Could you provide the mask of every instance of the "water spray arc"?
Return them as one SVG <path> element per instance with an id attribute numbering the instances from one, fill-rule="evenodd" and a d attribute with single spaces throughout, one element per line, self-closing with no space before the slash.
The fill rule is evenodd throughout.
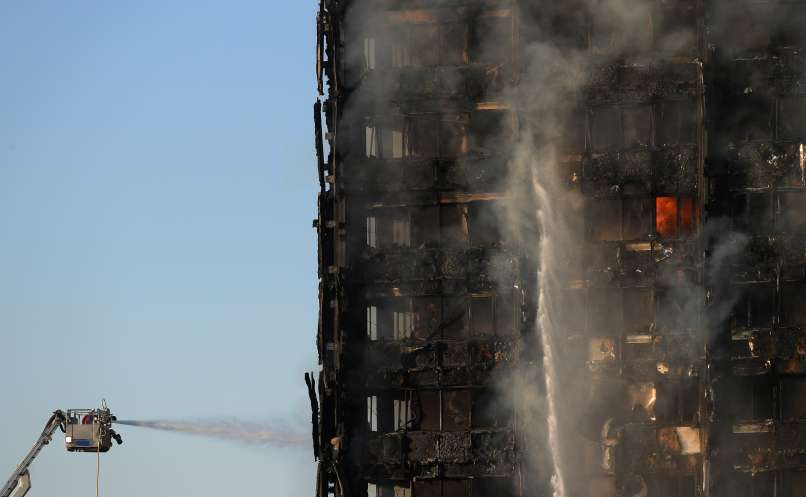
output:
<path id="1" fill-rule="evenodd" d="M 553 332 L 555 328 L 555 322 L 552 318 L 553 314 L 551 293 L 554 289 L 552 283 L 552 267 L 555 262 L 552 258 L 553 248 L 551 244 L 553 240 L 551 236 L 544 233 L 540 243 L 540 269 L 538 273 L 538 281 L 540 285 L 538 303 L 538 321 L 537 326 L 543 351 L 543 365 L 548 411 L 548 438 L 554 473 L 551 480 L 554 497 L 565 497 L 565 487 L 562 466 L 562 459 L 558 418 L 557 393 L 558 381 Z M 542 226 L 550 226 L 550 212 L 545 211 L 546 206 L 537 214 Z M 536 193 L 542 193 L 542 189 L 536 179 L 534 183 Z"/>
<path id="2" fill-rule="evenodd" d="M 232 441 L 258 446 L 273 446 L 277 447 L 300 446 L 306 444 L 309 439 L 293 430 L 280 430 L 266 423 L 244 421 L 235 419 L 224 419 L 220 420 L 117 420 L 117 424 L 147 428 L 156 430 L 177 432 Z"/>

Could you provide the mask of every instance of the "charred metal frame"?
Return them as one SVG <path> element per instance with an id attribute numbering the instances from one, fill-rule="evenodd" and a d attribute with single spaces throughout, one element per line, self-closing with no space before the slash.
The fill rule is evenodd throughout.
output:
<path id="1" fill-rule="evenodd" d="M 642 53 L 613 57 L 593 14 L 575 15 L 586 2 L 574 0 L 542 10 L 541 3 L 510 0 L 321 0 L 317 21 L 317 79 L 321 99 L 314 108 L 318 181 L 319 327 L 317 341 L 321 369 L 317 391 L 309 377 L 318 470 L 316 497 L 531 496 L 550 494 L 549 473 L 532 475 L 523 467 L 524 430 L 540 430 L 518 418 L 515 402 L 495 387 L 518 366 L 543 367 L 535 336 L 537 262 L 532 247 L 519 246 L 496 230 L 495 211 L 507 197 L 508 150 L 525 115 L 501 94 L 519 84 L 522 47 L 536 41 L 520 29 L 523 16 L 551 18 L 545 32 L 588 52 L 590 73 L 564 141 L 561 166 L 569 189 L 583 198 L 578 237 L 584 260 L 566 286 L 577 321 L 569 326 L 565 347 L 592 390 L 589 425 L 579 427 L 578 465 L 569 472 L 569 496 L 801 496 L 806 483 L 806 289 L 806 39 L 788 19 L 806 19 L 806 2 L 746 2 L 734 19 L 714 0 L 645 0 L 689 37 L 671 54 L 654 45 L 652 28 Z M 371 19 L 357 29 L 350 21 L 350 8 L 372 3 Z M 502 49 L 481 52 L 478 40 L 486 31 Z M 389 48 L 382 39 L 391 31 L 407 45 Z M 750 33 L 742 40 L 729 27 L 743 25 Z M 666 25 L 649 22 L 657 33 Z"/>

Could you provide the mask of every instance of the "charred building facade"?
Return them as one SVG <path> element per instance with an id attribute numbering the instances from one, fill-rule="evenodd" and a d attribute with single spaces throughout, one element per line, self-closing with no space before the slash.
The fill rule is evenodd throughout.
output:
<path id="1" fill-rule="evenodd" d="M 321 98 L 314 111 L 319 180 L 318 219 L 320 296 L 318 386 L 309 378 L 318 471 L 316 497 L 484 497 L 497 496 L 614 497 L 806 497 L 806 32 L 806 2 L 738 0 L 321 0 L 318 17 L 317 74 Z"/>

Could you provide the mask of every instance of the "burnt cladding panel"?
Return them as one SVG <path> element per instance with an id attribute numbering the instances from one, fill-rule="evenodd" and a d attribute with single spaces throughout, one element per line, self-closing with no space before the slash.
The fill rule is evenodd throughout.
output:
<path id="1" fill-rule="evenodd" d="M 505 171 L 516 119 L 499 92 L 505 78 L 513 79 L 515 20 L 510 2 L 376 2 L 372 1 L 326 2 L 320 16 L 326 43 L 322 65 L 327 68 L 328 99 L 324 107 L 331 112 L 325 137 L 332 140 L 326 187 L 334 214 L 320 224 L 320 241 L 339 254 L 321 273 L 329 298 L 322 301 L 323 311 L 335 315 L 323 336 L 334 337 L 324 348 L 338 360 L 323 365 L 336 409 L 324 433 L 343 441 L 336 452 L 326 439 L 322 457 L 332 470 L 322 475 L 336 495 L 407 496 L 464 497 L 505 491 L 519 495 L 514 460 L 497 446 L 512 438 L 512 399 L 501 394 L 491 379 L 518 357 L 512 351 L 519 340 L 521 304 L 518 294 L 516 247 L 503 223 L 505 195 L 496 171 Z M 485 460 L 474 465 L 469 457 L 471 433 L 494 430 L 498 435 L 476 434 L 474 440 L 494 440 L 478 448 Z M 497 476 L 496 480 L 471 488 L 470 476 Z"/>
<path id="2" fill-rule="evenodd" d="M 575 408 L 592 412 L 577 428 L 599 457 L 569 469 L 574 495 L 729 496 L 801 495 L 804 465 L 794 456 L 802 447 L 779 449 L 765 433 L 800 421 L 804 411 L 800 341 L 806 327 L 806 158 L 806 98 L 803 94 L 806 4 L 799 2 L 641 0 L 625 11 L 612 2 L 523 2 L 514 10 L 511 2 L 325 1 L 319 15 L 324 121 L 328 155 L 320 160 L 320 347 L 324 383 L 320 385 L 322 448 L 324 493 L 362 495 L 368 487 L 377 497 L 530 495 L 518 482 L 548 481 L 550 474 L 511 476 L 524 469 L 520 452 L 512 462 L 492 442 L 472 449 L 497 461 L 474 465 L 462 459 L 463 440 L 486 441 L 513 430 L 517 415 L 491 379 L 534 328 L 535 247 L 519 247 L 506 219 L 507 181 L 492 181 L 489 176 L 504 177 L 524 113 L 506 100 L 520 79 L 527 46 L 537 42 L 573 52 L 588 80 L 554 135 L 582 223 L 578 245 L 587 258 L 562 291 L 570 311 L 563 354 L 581 380 L 567 384 L 588 397 Z M 372 447 L 386 447 L 386 458 L 371 458 Z M 535 494 L 546 489 L 541 483 L 526 483 Z M 743 422 L 761 431 L 748 438 Z"/>

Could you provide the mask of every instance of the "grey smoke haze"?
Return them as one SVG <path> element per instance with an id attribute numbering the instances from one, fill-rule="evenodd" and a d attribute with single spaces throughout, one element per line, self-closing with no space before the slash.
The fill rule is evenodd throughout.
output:
<path id="1" fill-rule="evenodd" d="M 508 382 L 509 394 L 520 401 L 521 418 L 547 424 L 547 434 L 524 435 L 527 439 L 526 456 L 532 472 L 539 474 L 550 468 L 553 496 L 559 497 L 583 491 L 575 485 L 580 469 L 581 447 L 597 444 L 603 453 L 602 468 L 613 463 L 609 458 L 620 422 L 602 418 L 603 412 L 616 412 L 623 395 L 619 383 L 594 385 L 586 384 L 584 372 L 570 358 L 576 346 L 567 339 L 576 312 L 587 312 L 571 299 L 567 289 L 570 281 L 585 281 L 584 269 L 589 262 L 584 254 L 585 238 L 583 225 L 585 200 L 572 186 L 568 172 L 561 167 L 559 145 L 566 131 L 564 124 L 584 102 L 585 83 L 591 76 L 593 54 L 601 65 L 646 63 L 639 47 L 649 47 L 654 36 L 656 51 L 688 53 L 696 48 L 696 35 L 682 28 L 666 30 L 661 38 L 652 29 L 667 23 L 645 3 L 628 0 L 572 0 L 551 6 L 543 4 L 531 11 L 527 7 L 521 13 L 522 38 L 531 40 L 521 54 L 523 71 L 509 98 L 517 102 L 520 116 L 520 135 L 510 165 L 509 209 L 501 224 L 515 228 L 523 246 L 533 247 L 540 269 L 538 289 L 540 294 L 526 297 L 538 301 L 539 315 L 535 317 L 540 336 L 539 347 L 543 356 L 546 391 L 541 392 L 528 382 Z M 670 283 L 673 306 L 662 306 L 658 313 L 673 314 L 682 329 L 699 329 L 710 324 L 703 321 L 704 288 L 679 278 L 679 257 L 676 253 L 663 269 L 669 271 L 658 278 L 661 283 Z M 742 250 L 746 241 L 725 226 L 715 224 L 705 228 L 705 237 L 718 240 L 707 283 L 724 287 L 722 264 Z M 572 35 L 558 43 L 552 19 L 571 20 L 573 10 L 590 13 L 598 21 L 591 40 L 584 44 L 574 43 Z M 724 319 L 736 299 L 723 299 L 723 307 L 710 312 L 712 322 Z M 550 450 L 540 449 L 541 438 L 547 435 Z M 590 316 L 595 321 L 605 322 L 607 316 Z"/>
<path id="2" fill-rule="evenodd" d="M 116 424 L 141 427 L 164 431 L 178 432 L 207 437 L 228 440 L 256 446 L 306 446 L 310 444 L 310 437 L 295 430 L 282 428 L 259 422 L 246 421 L 234 419 L 219 419 L 217 420 L 117 420 Z"/>
<path id="3" fill-rule="evenodd" d="M 531 475 L 552 480 L 554 497 L 579 494 L 578 482 L 582 447 L 597 446 L 605 456 L 601 464 L 607 466 L 622 420 L 602 418 L 599 414 L 617 412 L 624 402 L 623 384 L 602 382 L 593 387 L 572 358 L 580 342 L 571 343 L 568 338 L 578 314 L 588 312 L 568 292 L 569 281 L 582 282 L 591 259 L 586 256 L 584 226 L 585 198 L 570 185 L 570 171 L 561 167 L 562 142 L 567 130 L 565 125 L 584 105 L 586 85 L 596 67 L 611 65 L 642 65 L 658 54 L 693 54 L 697 49 L 697 34 L 683 23 L 674 22 L 680 15 L 669 5 L 657 12 L 649 3 L 630 0 L 566 0 L 562 2 L 522 3 L 519 13 L 519 35 L 525 43 L 517 62 L 518 72 L 507 76 L 511 81 L 499 95 L 484 94 L 487 99 L 512 102 L 517 110 L 516 139 L 511 151 L 504 213 L 499 223 L 506 239 L 516 242 L 512 246 L 531 247 L 523 257 L 539 261 L 539 295 L 521 294 L 522 298 L 538 303 L 539 315 L 523 317 L 538 326 L 540 337 L 527 337 L 526 345 L 543 355 L 545 379 L 536 378 L 534 364 L 528 362 L 496 385 L 497 393 L 517 404 L 524 425 L 522 453 Z M 705 282 L 690 281 L 682 269 L 686 254 L 670 243 L 657 282 L 669 287 L 646 333 L 654 333 L 659 322 L 674 323 L 674 330 L 708 329 L 727 317 L 739 296 L 731 291 L 725 266 L 747 245 L 747 237 L 733 232 L 727 224 L 712 221 L 703 228 L 703 241 L 711 250 Z M 386 102 L 395 94 L 394 80 L 371 81 L 348 99 L 342 111 L 345 122 L 351 122 L 359 135 L 371 122 L 365 117 L 377 115 L 378 122 L 390 118 Z M 359 38 L 357 32 L 378 38 L 377 56 L 380 61 L 381 40 L 398 46 L 399 39 L 374 18 L 383 9 L 373 2 L 356 2 L 347 13 L 346 38 Z M 503 293 L 512 289 L 510 253 L 498 255 L 491 275 Z M 589 15 L 597 21 L 589 40 L 578 42 L 582 24 L 563 32 L 556 27 Z M 364 46 L 346 47 L 348 66 L 361 67 L 364 63 Z M 490 53 L 493 60 L 502 48 L 485 39 L 481 31 L 476 51 Z M 708 291 L 720 293 L 719 306 L 704 310 Z M 502 129 L 499 141 L 491 138 L 486 141 L 505 144 L 510 130 Z M 475 142 L 465 153 L 487 152 Z M 451 79 L 450 72 L 442 70 L 438 78 Z M 606 321 L 605 315 L 591 316 L 592 321 Z M 357 149 L 352 152 L 361 157 L 365 150 Z M 351 75 L 359 81 L 364 73 Z"/>

